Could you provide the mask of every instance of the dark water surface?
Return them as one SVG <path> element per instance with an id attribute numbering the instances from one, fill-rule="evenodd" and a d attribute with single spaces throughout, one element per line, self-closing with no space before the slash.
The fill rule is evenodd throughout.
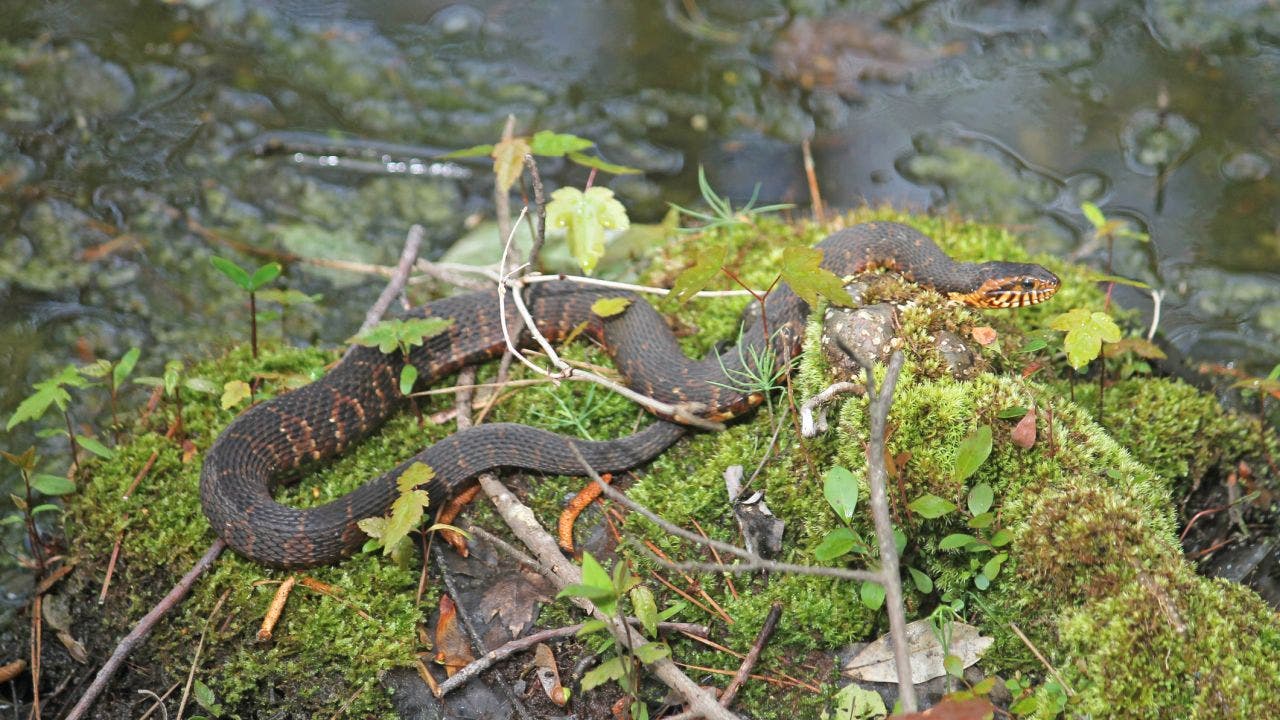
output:
<path id="1" fill-rule="evenodd" d="M 1105 248 L 1090 248 L 1082 200 L 1151 234 L 1153 242 L 1120 241 L 1115 248 L 1114 272 L 1146 281 L 1164 292 L 1162 332 L 1193 360 L 1226 363 L 1263 375 L 1280 359 L 1280 10 L 1275 2 L 1049 1 L 864 2 L 687 0 L 446 3 L 396 1 L 248 2 L 0 1 L 0 368 L 0 418 L 7 418 L 32 384 L 66 363 L 118 357 L 132 345 L 142 346 L 148 373 L 170 358 L 200 357 L 245 335 L 243 299 L 208 264 L 213 253 L 245 260 L 228 243 L 382 264 L 393 262 L 410 223 L 424 223 L 435 255 L 466 231 L 469 216 L 489 210 L 490 183 L 481 166 L 473 179 L 392 173 L 376 151 L 340 168 L 323 167 L 322 156 L 256 155 L 252 141 L 266 131 L 297 131 L 444 149 L 493 141 L 510 112 L 523 130 L 556 129 L 595 139 L 604 158 L 643 169 L 644 175 L 608 180 L 637 221 L 656 221 L 670 202 L 693 202 L 697 165 L 705 165 L 714 186 L 744 199 L 759 182 L 763 200 L 807 201 L 799 144 L 811 137 L 824 199 L 837 207 L 869 202 L 956 212 L 1021 228 L 1032 246 L 1106 265 Z M 321 305 L 292 311 L 287 331 L 296 341 L 339 341 L 352 331 L 382 281 L 294 264 L 281 284 L 325 296 Z M 585 182 L 582 169 L 547 162 L 550 184 Z M 17 451 L 33 440 L 23 428 L 0 445 Z M 1128 293 L 1127 304 L 1150 306 L 1141 293 Z M 5 466 L 0 487 L 15 481 Z"/>

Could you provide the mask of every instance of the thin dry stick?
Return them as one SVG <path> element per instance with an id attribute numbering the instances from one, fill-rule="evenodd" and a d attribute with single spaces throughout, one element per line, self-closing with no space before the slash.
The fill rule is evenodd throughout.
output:
<path id="1" fill-rule="evenodd" d="M 592 479 L 602 486 L 602 493 L 610 499 L 645 517 L 666 532 L 692 542 L 714 548 L 738 558 L 743 562 L 732 564 L 705 563 L 699 562 L 671 562 L 646 551 L 655 562 L 672 569 L 708 572 L 726 572 L 743 573 L 764 570 L 834 577 L 850 580 L 881 582 L 883 576 L 878 572 L 831 567 L 799 565 L 768 560 L 734 545 L 698 535 L 665 520 L 646 507 L 637 503 L 621 492 L 602 482 L 574 445 L 567 442 L 568 448 L 577 458 Z"/>
<path id="2" fill-rule="evenodd" d="M 289 596 L 297 580 L 295 576 L 289 575 L 277 588 L 272 600 L 269 605 L 256 636 L 258 642 L 265 642 L 272 638 L 275 626 L 281 617 Z"/>
<path id="3" fill-rule="evenodd" d="M 488 652 L 457 671 L 444 682 L 433 689 L 433 693 L 437 698 L 442 697 L 465 684 L 496 663 L 514 654 L 533 647 L 539 643 L 576 636 L 586 624 L 581 623 L 569 626 L 545 630 L 520 638 L 516 638 Z M 660 631 L 690 633 L 707 635 L 707 627 L 688 623 L 675 623 L 661 622 L 658 626 Z M 639 618 L 627 618 L 632 625 L 639 625 Z"/>
<path id="4" fill-rule="evenodd" d="M 772 634 L 782 613 L 782 602 L 773 603 L 756 639 L 733 678 L 721 695 L 720 702 L 724 707 L 730 707 L 739 689 L 749 676 L 769 638 Z"/>
<path id="5" fill-rule="evenodd" d="M 537 219 L 537 224 L 531 227 L 534 231 L 534 238 L 530 253 L 530 264 L 536 269 L 539 265 L 538 259 L 545 240 L 546 214 L 542 181 L 535 160 L 531 154 L 525 154 L 523 159 L 526 167 L 529 171 L 532 183 Z"/>
<path id="6" fill-rule="evenodd" d="M 228 588 L 218 599 L 208 617 L 198 642 L 186 682 L 179 703 L 176 715 L 176 720 L 182 720 L 183 715 L 194 680 L 195 674 L 197 670 L 205 641 L 213 620 L 232 590 Z"/>
<path id="7" fill-rule="evenodd" d="M 98 600 L 99 605 L 104 603 L 107 595 L 118 559 L 123 539 L 127 529 L 122 529 L 117 535 L 109 560 Z"/>
<path id="8" fill-rule="evenodd" d="M 669 289 L 582 276 L 563 274 L 545 274 L 531 273 L 521 278 L 519 282 L 525 285 L 562 281 L 592 286 L 596 286 L 664 296 L 668 295 L 673 291 Z M 755 291 L 748 289 L 737 289 L 733 290 L 706 290 L 697 292 L 691 297 L 698 298 L 739 297 L 756 296 L 765 291 Z"/>
<path id="9" fill-rule="evenodd" d="M 63 720 L 77 720 L 83 716 L 96 700 L 119 667 L 137 645 L 143 641 L 162 617 L 186 596 L 196 579 L 211 566 L 227 544 L 220 538 L 214 541 L 206 552 L 155 607 L 142 618 L 130 633 L 124 637 L 99 671 L 88 689 Z"/>
<path id="10" fill-rule="evenodd" d="M 904 362 L 902 350 L 894 351 L 889 363 L 883 385 L 877 394 L 872 366 L 864 365 L 868 398 L 873 398 L 870 409 L 870 435 L 867 478 L 870 489 L 870 502 L 881 559 L 878 582 L 883 585 L 886 593 L 886 608 L 890 623 L 902 711 L 906 713 L 914 713 L 917 707 L 910 667 L 898 556 L 887 499 L 887 471 L 884 465 L 887 417 L 892 404 L 894 390 Z"/>
<path id="11" fill-rule="evenodd" d="M 801 433 L 803 437 L 811 438 L 827 430 L 826 411 L 823 407 L 840 394 L 861 394 L 865 388 L 860 384 L 849 382 L 836 382 L 826 388 L 803 403 L 800 408 L 801 422 Z M 816 421 L 814 415 L 815 409 L 819 410 Z"/>
<path id="12" fill-rule="evenodd" d="M 161 710 L 163 717 L 167 720 L 168 716 L 167 711 L 164 707 L 163 703 L 182 683 L 176 682 L 162 695 L 158 696 L 153 692 L 145 690 L 139 690 L 138 693 L 148 694 L 157 699 L 156 702 L 145 712 L 137 720 L 145 720 L 151 716 L 157 709 Z"/>
<path id="13" fill-rule="evenodd" d="M 803 164 L 811 197 L 814 221 L 821 225 L 825 223 L 825 217 L 823 204 L 816 175 L 814 162 L 812 156 L 810 140 L 806 138 L 802 143 Z"/>
<path id="14" fill-rule="evenodd" d="M 581 582 L 581 570 L 564 559 L 555 540 L 538 523 L 531 510 L 518 501 L 512 493 L 492 476 L 482 475 L 480 479 L 482 487 L 511 529 L 543 563 L 550 567 L 557 579 L 556 585 L 560 588 Z M 669 659 L 664 657 L 646 666 L 652 674 L 680 695 L 693 712 L 699 713 L 710 720 L 730 720 L 738 717 L 721 706 L 704 691 Z M 573 598 L 574 602 L 605 623 L 607 629 L 617 642 L 634 653 L 636 647 L 647 642 L 634 636 L 616 618 L 600 612 L 588 601 L 582 598 Z"/>
<path id="15" fill-rule="evenodd" d="M 364 332 L 377 323 L 386 312 L 392 302 L 404 289 L 411 271 L 417 258 L 424 235 L 424 231 L 421 225 L 413 224 L 408 232 L 402 252 L 394 273 L 386 286 L 375 302 L 369 309 L 359 331 Z"/>
<path id="16" fill-rule="evenodd" d="M 1015 623 L 1010 622 L 1009 626 L 1040 661 L 1071 697 L 1076 694 L 1061 676 L 1053 665 L 1048 662 L 1038 649 Z"/>

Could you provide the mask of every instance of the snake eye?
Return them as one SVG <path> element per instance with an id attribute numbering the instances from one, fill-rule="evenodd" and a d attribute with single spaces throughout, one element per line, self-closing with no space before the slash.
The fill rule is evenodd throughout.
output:
<path id="1" fill-rule="evenodd" d="M 1021 287 L 1025 290 L 1030 290 L 1034 289 L 1036 285 L 1036 280 L 1029 278 L 1024 278 L 1021 282 Z"/>

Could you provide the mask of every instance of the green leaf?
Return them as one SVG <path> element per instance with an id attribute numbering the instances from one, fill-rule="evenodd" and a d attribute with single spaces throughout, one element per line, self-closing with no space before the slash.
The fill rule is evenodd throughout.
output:
<path id="1" fill-rule="evenodd" d="M 62 508 L 54 504 L 45 503 L 37 506 L 30 511 L 33 516 L 46 512 L 60 512 Z"/>
<path id="2" fill-rule="evenodd" d="M 217 256 L 212 256 L 210 262 L 214 268 L 230 279 L 238 286 L 242 289 L 248 291 L 252 290 L 252 282 L 249 273 L 230 260 Z"/>
<path id="3" fill-rule="evenodd" d="M 974 578 L 974 585 L 980 590 L 985 590 L 989 588 L 990 584 L 990 580 L 986 575 L 979 573 Z"/>
<path id="4" fill-rule="evenodd" d="M 140 357 L 140 349 L 136 347 L 132 347 L 124 354 L 118 363 L 116 363 L 113 369 L 113 381 L 116 388 L 120 387 L 134 369 Z"/>
<path id="5" fill-rule="evenodd" d="M 932 494 L 925 494 L 908 504 L 909 509 L 927 519 L 934 519 L 948 514 L 956 510 L 956 505 L 942 498 Z"/>
<path id="6" fill-rule="evenodd" d="M 665 621 L 675 616 L 687 607 L 687 603 L 683 601 L 673 603 L 673 604 L 660 612 L 658 616 L 660 621 Z"/>
<path id="7" fill-rule="evenodd" d="M 597 604 L 601 601 L 616 597 L 612 587 L 605 589 L 590 585 L 582 584 L 568 584 L 556 597 L 579 597 L 588 599 Z"/>
<path id="8" fill-rule="evenodd" d="M 583 691 L 590 690 L 611 680 L 616 680 L 622 677 L 626 671 L 621 657 L 613 656 L 584 675 L 581 681 L 581 687 Z"/>
<path id="9" fill-rule="evenodd" d="M 1082 212 L 1089 221 L 1096 229 L 1101 230 L 1107 223 L 1106 217 L 1097 205 L 1088 201 L 1084 201 L 1081 205 Z"/>
<path id="10" fill-rule="evenodd" d="M 967 499 L 967 505 L 971 515 L 977 516 L 987 512 L 990 508 L 993 502 L 993 490 L 990 484 L 984 482 L 973 487 L 968 494 Z"/>
<path id="11" fill-rule="evenodd" d="M 75 439 L 77 444 L 97 456 L 105 459 L 109 459 L 114 456 L 114 451 L 107 447 L 95 438 L 81 435 L 77 435 Z"/>
<path id="12" fill-rule="evenodd" d="M 472 540 L 472 535 L 467 531 L 454 525 L 446 523 L 434 523 L 427 527 L 425 532 L 434 532 L 444 530 L 450 531 L 456 533 L 469 540 Z"/>
<path id="13" fill-rule="evenodd" d="M 914 584 L 919 592 L 926 594 L 932 593 L 934 585 L 930 577 L 926 574 L 913 567 L 908 566 L 908 570 L 912 578 Z"/>
<path id="14" fill-rule="evenodd" d="M 492 155 L 494 151 L 494 144 L 481 144 L 450 152 L 440 157 L 443 159 L 451 159 L 475 157 L 488 157 Z"/>
<path id="15" fill-rule="evenodd" d="M 955 464 L 955 472 L 953 478 L 956 482 L 961 482 L 973 475 L 990 454 L 992 447 L 992 431 L 989 425 L 982 425 L 962 441 L 958 448 Z"/>
<path id="16" fill-rule="evenodd" d="M 1102 342 L 1117 342 L 1122 337 L 1119 328 L 1111 318 L 1104 313 L 1083 308 L 1075 308 L 1070 311 L 1054 317 L 1049 324 L 1055 330 L 1065 331 L 1064 346 L 1067 352 L 1068 362 L 1077 370 L 1084 368 L 1099 355 Z"/>
<path id="17" fill-rule="evenodd" d="M 418 378 L 418 371 L 415 365 L 407 364 L 402 367 L 402 369 L 399 380 L 399 387 L 401 394 L 407 396 L 411 393 Z"/>
<path id="18" fill-rule="evenodd" d="M 217 701 L 214 692 L 204 683 L 196 679 L 193 686 L 193 695 L 198 704 L 207 711 L 211 713 L 216 717 L 223 713 L 223 709 Z"/>
<path id="19" fill-rule="evenodd" d="M 567 155 L 570 160 L 577 164 L 604 172 L 616 175 L 622 175 L 641 174 L 643 171 L 639 169 L 605 161 L 595 156 L 587 155 L 580 152 L 569 152 Z"/>
<path id="20" fill-rule="evenodd" d="M 249 281 L 249 290 L 255 291 L 264 285 L 272 281 L 280 275 L 282 268 L 280 264 L 276 262 L 272 262 L 259 267 L 253 274 Z"/>
<path id="21" fill-rule="evenodd" d="M 976 541 L 975 537 L 971 535 L 962 533 L 954 533 L 946 536 L 939 541 L 938 550 L 947 550 L 958 549 Z"/>
<path id="22" fill-rule="evenodd" d="M 626 230 L 630 225 L 624 206 L 614 198 L 613 190 L 595 185 L 583 192 L 571 187 L 562 187 L 553 192 L 546 209 L 547 223 L 552 227 L 565 229 L 569 251 L 585 272 L 591 273 L 604 251 L 604 230 Z"/>
<path id="23" fill-rule="evenodd" d="M 1141 281 L 1128 278 L 1121 276 L 1091 272 L 1087 274 L 1085 279 L 1091 282 L 1102 282 L 1119 284 L 1144 289 L 1152 289 L 1149 284 Z"/>
<path id="24" fill-rule="evenodd" d="M 990 526 L 995 521 L 995 515 L 991 512 L 984 512 L 974 516 L 967 522 L 967 526 L 974 529 L 984 529 Z"/>
<path id="25" fill-rule="evenodd" d="M 430 500 L 428 493 L 418 488 L 431 480 L 434 476 L 434 471 L 424 463 L 414 462 L 398 476 L 396 482 L 399 495 L 393 502 L 389 516 L 366 518 L 357 522 L 358 527 L 367 534 L 379 540 L 385 555 L 390 555 L 400 543 L 419 525 Z"/>
<path id="26" fill-rule="evenodd" d="M 1011 406 L 1000 411 L 997 415 L 998 418 L 1003 419 L 1020 419 L 1025 416 L 1028 411 L 1028 408 L 1021 406 Z"/>
<path id="27" fill-rule="evenodd" d="M 1041 338 L 1036 338 L 1027 342 L 1018 352 L 1026 354 L 1033 353 L 1046 348 L 1048 345 L 1047 341 Z"/>
<path id="28" fill-rule="evenodd" d="M 34 489 L 47 496 L 60 496 L 74 492 L 76 487 L 74 482 L 64 477 L 56 475 L 41 473 L 33 476 L 31 482 Z"/>
<path id="29" fill-rule="evenodd" d="M 814 550 L 814 556 L 818 561 L 826 562 L 842 556 L 851 551 L 858 543 L 858 537 L 847 527 L 838 527 L 827 534 Z"/>
<path id="30" fill-rule="evenodd" d="M 398 350 L 407 352 L 408 347 L 421 346 L 427 338 L 435 337 L 454 325 L 454 320 L 450 318 L 429 317 L 404 320 L 397 319 L 383 320 L 348 340 L 352 343 L 367 347 L 376 347 L 386 355 Z"/>
<path id="31" fill-rule="evenodd" d="M 616 609 L 616 602 L 617 596 L 613 582 L 609 574 L 589 552 L 584 552 L 582 563 L 582 577 L 583 585 L 605 591 L 603 595 L 590 598 L 597 606 L 600 611 L 607 615 L 613 615 Z"/>
<path id="32" fill-rule="evenodd" d="M 607 628 L 607 624 L 603 621 L 594 618 L 586 620 L 583 624 L 581 628 L 576 634 L 578 637 L 601 631 Z"/>
<path id="33" fill-rule="evenodd" d="M 613 317 L 623 312 L 631 303 L 631 299 L 624 297 L 611 297 L 597 300 L 591 306 L 591 311 L 595 314 L 603 318 Z"/>
<path id="34" fill-rule="evenodd" d="M 323 299 L 323 294 L 307 294 L 295 289 L 268 288 L 258 292 L 257 297 L 264 302 L 272 302 L 288 307 L 317 303 Z"/>
<path id="35" fill-rule="evenodd" d="M 182 384 L 186 389 L 204 394 L 218 394 L 218 387 L 208 378 L 200 377 L 192 377 L 185 380 Z"/>
<path id="36" fill-rule="evenodd" d="M 46 413 L 50 406 L 56 404 L 63 408 L 70 402 L 70 395 L 62 387 L 54 386 L 40 389 L 20 403 L 6 423 L 6 431 L 10 430 L 17 425 L 26 421 L 39 419 Z"/>
<path id="37" fill-rule="evenodd" d="M 1009 530 L 1001 529 L 991 536 L 990 542 L 993 547 L 1002 547 L 1009 544 L 1013 539 L 1013 535 Z"/>
<path id="38" fill-rule="evenodd" d="M 848 522 L 852 519 L 859 497 L 859 485 L 853 474 L 847 468 L 836 466 L 829 469 L 824 475 L 824 495 L 828 502 L 836 513 L 843 521 Z"/>
<path id="39" fill-rule="evenodd" d="M 630 597 L 633 610 L 649 637 L 657 637 L 658 614 L 653 592 L 648 588 L 641 585 L 630 590 Z"/>
<path id="40" fill-rule="evenodd" d="M 670 648 L 665 643 L 655 642 L 649 642 L 634 648 L 634 652 L 637 658 L 644 664 L 650 664 L 660 659 L 670 655 Z"/>
<path id="41" fill-rule="evenodd" d="M 1008 558 L 1008 553 L 999 553 L 987 561 L 983 567 L 982 574 L 990 579 L 995 579 L 999 573 L 1003 564 Z"/>
<path id="42" fill-rule="evenodd" d="M 885 590 L 881 584 L 873 581 L 864 581 L 860 588 L 860 599 L 864 606 L 874 611 L 879 609 L 883 604 L 885 597 Z"/>
<path id="43" fill-rule="evenodd" d="M 816 304 L 820 295 L 835 304 L 845 306 L 853 306 L 853 301 L 839 277 L 820 266 L 823 256 L 822 251 L 815 248 L 796 246 L 790 246 L 783 249 L 781 272 L 783 280 L 802 298 L 811 306 Z"/>
<path id="44" fill-rule="evenodd" d="M 247 383 L 241 380 L 232 380 L 225 383 L 223 387 L 223 392 L 220 399 L 220 405 L 223 410 L 229 410 L 250 398 L 252 394 L 251 386 Z"/>
<path id="45" fill-rule="evenodd" d="M 531 152 L 537 155 L 552 157 L 563 157 L 566 153 L 578 151 L 592 147 L 595 143 L 591 141 L 571 134 L 557 133 L 547 130 L 543 130 L 534 134 L 528 144 Z"/>
<path id="46" fill-rule="evenodd" d="M 948 675 L 959 678 L 963 676 L 963 661 L 959 656 L 948 653 L 944 658 L 943 662 L 944 668 Z"/>
<path id="47" fill-rule="evenodd" d="M 901 556 L 905 549 L 907 544 L 907 540 L 906 533 L 898 527 L 893 527 L 893 533 L 896 552 Z"/>
<path id="48" fill-rule="evenodd" d="M 683 304 L 705 288 L 721 271 L 729 258 L 729 249 L 727 245 L 721 244 L 697 251 L 693 265 L 680 273 L 673 284 L 671 295 L 678 303 Z"/>
<path id="49" fill-rule="evenodd" d="M 103 359 L 99 359 L 93 363 L 79 368 L 80 374 L 87 378 L 100 379 L 105 377 L 111 372 L 112 366 L 110 361 Z"/>

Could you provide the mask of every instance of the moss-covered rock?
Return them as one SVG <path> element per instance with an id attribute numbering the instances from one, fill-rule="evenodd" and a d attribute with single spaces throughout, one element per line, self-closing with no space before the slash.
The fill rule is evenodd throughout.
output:
<path id="1" fill-rule="evenodd" d="M 1041 373 L 1025 378 L 1024 336 L 1073 306 L 1102 309 L 1103 297 L 1079 268 L 1037 257 L 1061 276 L 1065 287 L 1051 303 L 1010 313 L 979 313 L 889 279 L 879 298 L 900 301 L 898 345 L 908 356 L 890 417 L 891 507 L 906 540 L 902 561 L 933 581 L 927 594 L 906 575 L 908 614 L 922 617 L 943 601 L 963 601 L 965 617 L 997 640 L 984 661 L 987 671 L 1043 674 L 1043 668 L 1008 625 L 1015 622 L 1060 671 L 1074 692 L 1068 708 L 1095 716 L 1178 717 L 1222 714 L 1260 717 L 1280 713 L 1280 690 L 1258 678 L 1277 677 L 1280 623 L 1251 590 L 1197 577 L 1179 552 L 1171 489 L 1263 451 L 1252 420 L 1223 412 L 1214 400 L 1178 382 L 1136 376 L 1107 388 L 1102 424 L 1096 421 L 1091 387 L 1054 380 L 1069 371 L 1058 357 L 1040 355 Z M 295 597 L 271 645 L 258 645 L 251 637 L 274 588 L 254 583 L 284 577 L 229 554 L 147 646 L 164 679 L 186 677 L 194 641 L 209 627 L 201 668 L 220 668 L 204 679 L 225 703 L 260 703 L 263 688 L 274 688 L 282 710 L 330 714 L 345 702 L 352 717 L 388 713 L 376 676 L 383 668 L 410 663 L 419 649 L 415 627 L 434 593 L 414 603 L 417 573 L 368 555 L 311 574 L 342 591 L 349 605 L 310 593 Z M 822 495 L 822 474 L 837 463 L 863 476 L 867 435 L 864 399 L 844 401 L 828 436 L 803 441 L 795 432 L 787 393 L 780 391 L 770 406 L 719 434 L 695 433 L 636 475 L 627 493 L 672 521 L 729 542 L 739 540 L 722 477 L 727 466 L 741 464 L 786 527 L 782 560 L 815 564 L 814 549 L 838 523 Z M 220 409 L 217 397 L 185 394 L 185 429 L 197 453 L 191 457 L 162 437 L 169 403 L 110 460 L 98 462 L 70 512 L 69 532 L 85 555 L 103 557 L 120 531 L 128 529 L 111 599 L 99 622 L 116 633 L 142 614 L 213 538 L 196 500 L 199 456 L 235 412 Z M 725 577 L 702 575 L 679 619 L 714 623 L 720 643 L 745 652 L 773 601 L 784 602 L 785 614 L 758 670 L 830 689 L 837 678 L 832 649 L 885 631 L 883 612 L 868 609 L 850 584 L 811 576 Z M 646 418 L 628 403 L 589 385 L 568 383 L 505 394 L 489 418 L 523 422 L 599 439 L 629 433 Z M 745 283 L 768 286 L 783 246 L 817 241 L 823 229 L 761 221 L 671 243 L 654 263 L 646 280 L 665 285 L 708 243 L 726 243 Z M 283 493 L 287 501 L 306 504 L 329 500 L 448 431 L 449 425 L 421 427 L 406 415 L 355 451 Z M 1016 237 L 998 228 L 880 210 L 858 212 L 845 222 L 886 219 L 913 223 L 958 258 L 1027 259 Z M 264 393 L 315 377 L 332 355 L 315 351 L 271 351 L 255 362 L 239 351 L 189 371 L 219 386 L 232 379 L 262 378 Z M 696 300 L 669 311 L 687 353 L 701 357 L 719 340 L 734 337 L 748 300 Z M 783 684 L 747 684 L 742 708 L 757 717 L 812 716 L 828 695 Z M 997 342 L 975 345 L 978 374 L 968 381 L 947 374 L 932 339 L 941 331 L 968 338 L 979 325 L 995 328 Z M 674 559 L 711 559 L 633 516 L 626 521 L 622 550 L 648 579 L 655 568 L 638 548 L 646 540 Z M 816 346 L 817 318 L 789 390 L 798 401 L 828 384 L 831 370 Z M 972 477 L 956 479 L 956 455 L 962 439 L 984 424 L 992 429 L 993 451 Z M 535 482 L 529 501 L 547 525 L 580 479 L 544 478 Z M 675 644 L 677 660 L 732 673 L 738 660 L 688 642 Z M 1030 449 L 1013 443 L 1007 409 L 1036 408 L 1038 437 Z M 929 521 L 910 511 L 906 503 L 928 492 L 955 504 L 958 510 Z M 967 511 L 967 495 L 977 485 L 990 485 L 996 498 L 988 517 L 976 519 Z M 121 492 L 154 451 L 157 460 L 132 500 L 120 500 Z M 575 361 L 603 362 L 603 354 L 579 342 L 566 352 Z M 957 532 L 976 538 L 966 547 L 940 551 L 939 539 Z M 855 517 L 852 529 L 873 547 L 869 518 Z M 861 549 L 840 561 L 873 565 L 874 551 Z M 315 696 L 299 692 L 319 674 L 327 681 Z M 543 621 L 568 620 L 569 612 L 558 604 Z M 447 394 L 426 402 L 427 413 L 448 406 Z M 664 605 L 680 599 L 653 581 Z M 677 587 L 693 582 L 660 570 Z"/>

